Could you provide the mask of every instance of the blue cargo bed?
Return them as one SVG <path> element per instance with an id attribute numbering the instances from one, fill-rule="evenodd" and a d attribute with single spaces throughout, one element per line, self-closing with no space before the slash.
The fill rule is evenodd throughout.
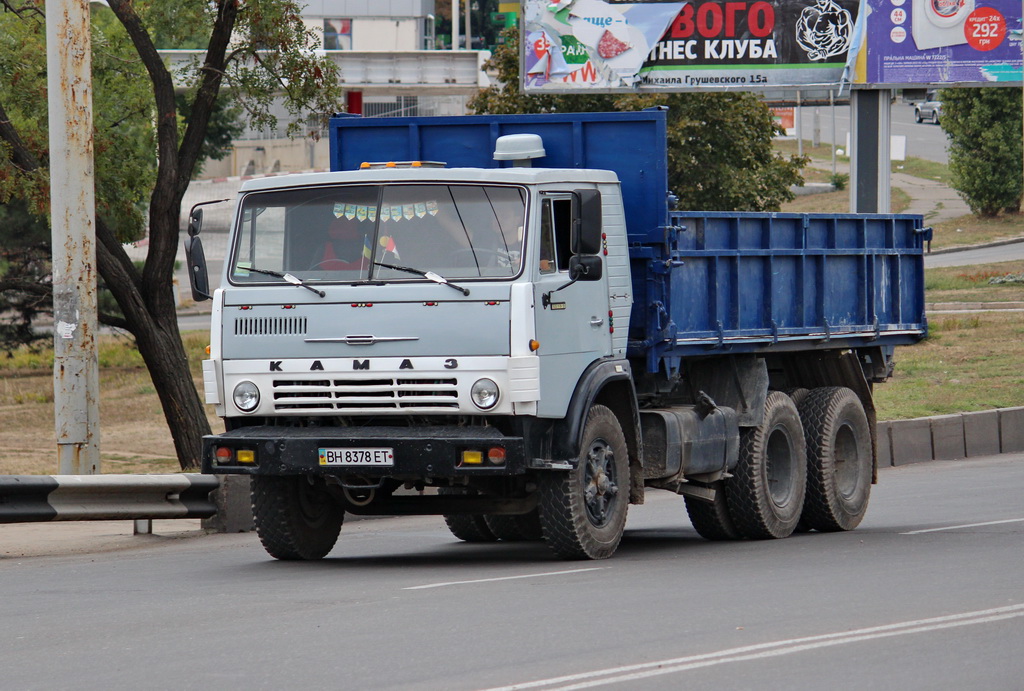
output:
<path id="1" fill-rule="evenodd" d="M 648 369 L 654 371 L 660 359 L 728 352 L 734 353 L 879 345 L 891 346 L 915 342 L 925 335 L 922 246 L 926 235 L 918 215 L 803 214 L 720 212 L 672 212 L 663 243 L 632 246 L 631 267 L 635 298 L 630 334 L 630 355 L 646 356 Z"/>

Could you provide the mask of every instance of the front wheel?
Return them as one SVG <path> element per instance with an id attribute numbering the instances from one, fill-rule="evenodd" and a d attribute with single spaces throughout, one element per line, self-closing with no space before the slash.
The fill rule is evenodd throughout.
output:
<path id="1" fill-rule="evenodd" d="M 310 476 L 272 476 L 254 475 L 252 479 L 252 506 L 256 531 L 265 549 L 272 557 L 282 560 L 318 560 L 327 555 L 336 543 L 345 516 L 341 502 L 329 492 L 323 479 Z"/>
<path id="2" fill-rule="evenodd" d="M 555 554 L 564 559 L 602 559 L 610 557 L 616 550 L 623 534 L 627 514 L 629 495 L 628 453 L 623 432 L 615 415 L 604 405 L 595 405 L 590 410 L 584 427 L 579 460 L 575 469 L 567 472 L 552 472 L 543 474 L 539 481 L 540 517 L 544 539 Z"/>
<path id="3" fill-rule="evenodd" d="M 916 123 L 920 123 L 919 124 L 923 122 L 923 118 L 921 114 L 920 110 L 915 109 L 915 119 Z"/>
<path id="4" fill-rule="evenodd" d="M 726 481 L 726 502 L 735 527 L 745 537 L 755 539 L 785 538 L 795 530 L 800 519 L 804 501 L 807 467 L 804 433 L 796 406 L 787 394 L 773 390 L 767 396 L 762 423 L 758 427 L 745 429 L 741 432 L 740 456 L 731 478 Z"/>

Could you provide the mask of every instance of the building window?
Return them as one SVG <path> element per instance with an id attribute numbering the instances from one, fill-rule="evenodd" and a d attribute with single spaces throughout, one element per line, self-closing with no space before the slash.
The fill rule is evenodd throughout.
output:
<path id="1" fill-rule="evenodd" d="M 340 18 L 338 19 L 324 19 L 324 50 L 352 50 L 352 19 Z"/>

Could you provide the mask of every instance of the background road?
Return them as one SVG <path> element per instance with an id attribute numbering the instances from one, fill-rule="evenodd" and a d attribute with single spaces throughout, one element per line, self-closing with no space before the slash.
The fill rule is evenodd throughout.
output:
<path id="1" fill-rule="evenodd" d="M 608 682 L 618 688 L 818 689 L 823 688 L 1019 688 L 1024 675 L 1024 454 L 952 463 L 931 463 L 884 470 L 862 528 L 843 534 L 805 534 L 774 542 L 713 543 L 699 539 L 687 522 L 681 498 L 653 491 L 646 506 L 631 507 L 625 540 L 615 558 L 600 562 L 556 562 L 541 543 L 471 545 L 454 540 L 435 516 L 351 521 L 329 559 L 312 564 L 270 561 L 252 535 L 216 535 L 117 553 L 0 560 L 0 658 L 5 688 L 268 688 L 479 689 L 548 680 L 534 688 L 580 688 Z"/>

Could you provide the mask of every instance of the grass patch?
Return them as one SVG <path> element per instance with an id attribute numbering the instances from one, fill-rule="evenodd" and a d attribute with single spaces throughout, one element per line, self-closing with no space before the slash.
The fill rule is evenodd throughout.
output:
<path id="1" fill-rule="evenodd" d="M 799 196 L 792 200 L 781 205 L 781 211 L 787 212 L 810 213 L 850 213 L 850 190 L 838 191 Z M 904 191 L 898 188 L 891 188 L 891 205 L 892 213 L 901 213 L 909 207 L 911 199 Z"/>
<path id="2" fill-rule="evenodd" d="M 953 302 L 979 302 L 979 303 L 1024 301 L 1024 283 L 1011 282 L 992 284 L 991 279 L 1024 273 L 1024 260 L 1018 260 L 993 264 L 925 269 L 926 301 L 930 303 Z"/>
<path id="3" fill-rule="evenodd" d="M 952 177 L 947 164 L 909 156 L 905 161 L 892 161 L 891 172 L 896 173 L 901 173 L 924 179 L 939 181 L 948 186 L 951 181 Z"/>
<path id="4" fill-rule="evenodd" d="M 994 241 L 1024 237 L 1024 215 L 1002 215 L 996 218 L 982 218 L 971 214 L 933 225 L 932 249 L 990 243 Z"/>
<path id="5" fill-rule="evenodd" d="M 929 336 L 925 341 L 912 347 L 897 348 L 894 377 L 887 382 L 875 387 L 875 400 L 880 420 L 903 419 L 1024 405 L 1024 369 L 1020 366 L 1024 351 L 1024 321 L 1019 313 L 990 312 L 976 315 L 947 315 L 933 314 L 930 319 Z"/>

